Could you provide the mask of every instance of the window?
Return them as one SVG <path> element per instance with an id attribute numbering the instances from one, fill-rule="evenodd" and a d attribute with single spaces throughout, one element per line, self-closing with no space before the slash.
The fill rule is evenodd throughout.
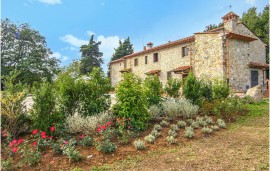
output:
<path id="1" fill-rule="evenodd" d="M 138 64 L 138 58 L 134 59 L 134 66 L 137 66 Z"/>
<path id="2" fill-rule="evenodd" d="M 158 53 L 154 53 L 153 56 L 153 62 L 158 62 Z"/>
<path id="3" fill-rule="evenodd" d="M 171 77 L 172 79 L 172 74 L 169 70 L 169 72 L 167 72 L 167 79 L 168 81 Z"/>
<path id="4" fill-rule="evenodd" d="M 149 63 L 148 62 L 148 58 L 147 60 L 148 56 L 145 56 L 145 64 Z"/>
<path id="5" fill-rule="evenodd" d="M 124 60 L 124 68 L 126 68 L 126 60 Z"/>
<path id="6" fill-rule="evenodd" d="M 188 54 L 188 50 L 187 46 L 183 47 L 182 48 L 182 57 L 189 55 Z"/>

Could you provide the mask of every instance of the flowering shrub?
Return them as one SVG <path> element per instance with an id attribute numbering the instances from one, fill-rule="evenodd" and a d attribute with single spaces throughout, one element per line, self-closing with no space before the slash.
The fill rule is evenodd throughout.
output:
<path id="1" fill-rule="evenodd" d="M 81 139 L 79 143 L 80 145 L 85 146 L 92 146 L 93 144 L 93 139 L 89 136 L 85 136 L 82 134 L 79 138 Z"/>
<path id="2" fill-rule="evenodd" d="M 81 160 L 82 157 L 80 156 L 79 151 L 77 151 L 75 147 L 75 143 L 71 141 L 67 142 L 65 141 L 61 148 L 63 152 L 63 154 L 68 156 L 70 162 L 72 161 L 76 162 L 80 160 Z"/>
<path id="3" fill-rule="evenodd" d="M 117 118 L 116 119 L 116 124 L 118 136 L 117 135 L 118 141 L 122 144 L 126 144 L 128 143 L 131 136 L 131 130 L 130 132 L 131 126 L 131 118 L 126 119 L 124 118 L 121 119 Z"/>

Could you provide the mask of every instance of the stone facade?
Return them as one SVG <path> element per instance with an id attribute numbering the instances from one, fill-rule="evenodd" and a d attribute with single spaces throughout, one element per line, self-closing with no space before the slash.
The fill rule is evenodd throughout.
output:
<path id="1" fill-rule="evenodd" d="M 112 86 L 115 86 L 121 79 L 121 71 L 125 69 L 130 71 L 144 79 L 147 77 L 146 73 L 150 71 L 159 71 L 158 73 L 160 81 L 165 85 L 169 77 L 181 79 L 186 76 L 186 72 L 183 71 L 175 72 L 175 68 L 189 66 L 191 68 L 187 71 L 192 71 L 197 78 L 204 79 L 204 78 L 211 79 L 217 78 L 220 79 L 227 79 L 233 89 L 237 91 L 244 91 L 251 87 L 251 70 L 258 70 L 258 84 L 263 86 L 264 75 L 265 75 L 262 67 L 250 67 L 248 63 L 252 62 L 259 63 L 264 65 L 266 53 L 265 48 L 265 44 L 243 24 L 238 21 L 238 16 L 231 12 L 223 17 L 224 26 L 207 32 L 197 33 L 193 36 L 168 43 L 126 56 L 110 63 L 111 79 Z M 183 57 L 183 47 L 188 48 L 188 55 Z M 154 54 L 158 53 L 158 61 L 154 63 Z M 144 62 L 147 55 L 147 64 Z M 135 60 L 137 61 L 137 65 L 135 65 Z"/>

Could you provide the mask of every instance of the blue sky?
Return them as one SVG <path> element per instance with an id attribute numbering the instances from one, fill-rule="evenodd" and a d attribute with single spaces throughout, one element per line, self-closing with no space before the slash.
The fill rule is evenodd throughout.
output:
<path id="1" fill-rule="evenodd" d="M 79 49 L 82 44 L 87 44 L 89 39 L 89 35 L 94 34 L 95 39 L 102 42 L 100 49 L 103 53 L 104 63 L 101 67 L 107 72 L 107 65 L 116 47 L 118 46 L 118 41 L 126 38 L 129 36 L 134 46 L 136 52 L 142 50 L 144 45 L 150 41 L 154 43 L 154 46 L 158 45 L 192 35 L 193 33 L 203 31 L 206 25 L 211 24 L 217 24 L 221 22 L 221 17 L 230 11 L 229 5 L 233 6 L 231 10 L 240 16 L 251 7 L 257 7 L 257 11 L 262 11 L 264 7 L 268 4 L 268 0 L 166 0 L 71 0 L 1 0 L 1 18 L 7 18 L 16 23 L 29 23 L 33 29 L 38 30 L 40 34 L 46 37 L 48 46 L 54 54 L 53 55 L 61 60 L 61 66 L 67 65 L 76 59 L 80 59 L 80 54 Z"/>

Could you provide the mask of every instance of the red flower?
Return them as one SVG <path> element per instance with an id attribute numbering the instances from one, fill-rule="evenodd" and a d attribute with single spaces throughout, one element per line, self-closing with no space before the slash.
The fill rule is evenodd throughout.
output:
<path id="1" fill-rule="evenodd" d="M 130 129 L 130 126 L 126 127 L 129 129 Z"/>
<path id="2" fill-rule="evenodd" d="M 37 142 L 35 140 L 33 143 L 33 146 L 36 146 L 37 144 Z"/>
<path id="3" fill-rule="evenodd" d="M 49 136 L 48 138 L 52 140 L 53 136 Z"/>
<path id="4" fill-rule="evenodd" d="M 12 146 L 17 143 L 17 140 L 16 139 L 12 141 L 9 145 L 10 147 L 14 147 Z"/>
<path id="5" fill-rule="evenodd" d="M 119 121 L 119 118 L 116 118 L 116 121 Z"/>
<path id="6" fill-rule="evenodd" d="M 3 137 L 6 137 L 7 136 L 6 131 L 7 130 L 4 130 L 1 132 Z"/>
<path id="7" fill-rule="evenodd" d="M 19 148 L 15 147 L 13 149 L 12 147 L 12 152 L 15 153 L 19 150 L 17 149 Z"/>
<path id="8" fill-rule="evenodd" d="M 47 136 L 45 135 L 41 135 L 42 140 L 43 139 L 46 139 Z"/>
<path id="9" fill-rule="evenodd" d="M 25 141 L 23 139 L 19 139 L 17 142 L 17 145 L 19 145 Z"/>
<path id="10" fill-rule="evenodd" d="M 111 122 L 107 122 L 106 125 L 109 126 L 113 123 Z"/>
<path id="11" fill-rule="evenodd" d="M 46 132 L 42 131 L 41 130 L 41 135 L 46 135 Z"/>
<path id="12" fill-rule="evenodd" d="M 32 131 L 32 134 L 35 135 L 38 133 L 38 130 L 36 129 Z"/>
<path id="13" fill-rule="evenodd" d="M 64 144 L 68 144 L 68 141 L 64 141 Z"/>
<path id="14" fill-rule="evenodd" d="M 54 132 L 55 131 L 55 127 L 53 125 L 50 129 L 51 132 Z"/>
<path id="15" fill-rule="evenodd" d="M 79 137 L 82 139 L 85 137 L 83 134 Z"/>

